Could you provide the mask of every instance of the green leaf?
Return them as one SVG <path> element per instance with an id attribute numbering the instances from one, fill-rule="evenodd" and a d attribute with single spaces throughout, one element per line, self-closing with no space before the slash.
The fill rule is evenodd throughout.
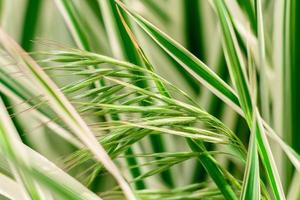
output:
<path id="1" fill-rule="evenodd" d="M 85 32 L 82 28 L 81 22 L 76 14 L 76 9 L 72 1 L 66 0 L 55 0 L 55 2 L 62 14 L 68 27 L 77 46 L 81 49 L 87 50 L 91 50 L 91 48 L 88 42 L 88 37 Z"/>
<path id="2" fill-rule="evenodd" d="M 21 42 L 21 46 L 27 51 L 31 51 L 32 49 L 32 41 L 34 38 L 36 32 L 38 20 L 41 19 L 38 17 L 41 9 L 42 3 L 44 1 L 40 0 L 32 0 L 27 2 L 26 11 L 24 19 L 23 26 Z M 32 31 L 27 31 L 30 30 Z"/>
<path id="3" fill-rule="evenodd" d="M 37 152 L 20 142 L 16 142 L 25 152 L 28 158 L 29 162 L 30 169 L 22 165 L 20 165 L 24 170 L 27 173 L 37 181 L 56 194 L 60 194 L 67 199 L 82 200 L 101 200 L 101 198 L 96 195 L 74 178 L 68 174 L 58 167 L 53 163 L 43 156 Z M 17 191 L 15 187 L 13 187 L 13 194 L 9 195 L 18 195 Z M 1 163 L 5 162 L 4 158 L 2 157 L 0 158 Z M 10 190 L 6 190 L 3 192 L 10 192 Z M 0 182 L 0 184 L 5 184 L 5 182 Z M 5 186 L 0 189 L 4 189 Z"/>
<path id="4" fill-rule="evenodd" d="M 199 156 L 198 158 L 208 172 L 211 177 L 214 181 L 226 199 L 230 200 L 234 200 L 237 199 L 236 195 L 229 184 L 228 183 L 224 178 L 224 175 L 222 171 L 212 156 L 208 154 L 204 153 L 204 154 Z M 205 148 L 201 142 L 193 140 L 189 140 L 189 143 L 192 150 L 197 152 L 201 152 L 206 149 Z"/>
<path id="5" fill-rule="evenodd" d="M 128 10 L 123 4 L 118 1 L 118 3 L 122 9 L 124 9 L 149 36 L 165 51 L 172 57 L 187 71 L 217 96 L 221 99 L 231 107 L 238 113 L 242 116 L 245 116 L 241 109 L 239 99 L 233 89 L 223 81 L 211 70 L 203 63 L 194 56 L 183 47 L 164 33 L 157 28 L 152 24 L 143 18 L 139 15 L 133 12 Z M 268 134 L 274 138 L 276 138 L 275 142 L 280 142 L 280 147 L 285 142 L 280 138 L 276 136 L 274 131 L 269 126 L 268 130 Z M 294 154 L 287 148 L 283 148 L 284 151 L 291 156 Z M 243 96 L 244 100 L 244 104 L 251 104 L 248 98 Z M 294 160 L 298 160 L 297 157 L 292 156 Z M 242 80 L 241 80 L 241 85 L 246 83 Z M 265 126 L 266 124 L 264 121 L 263 123 Z M 236 55 L 239 57 L 241 55 Z"/>
<path id="6" fill-rule="evenodd" d="M 265 129 L 263 128 L 263 124 L 262 119 L 259 114 L 257 110 L 256 109 L 258 131 L 256 136 L 257 140 L 258 148 L 259 152 L 262 162 L 267 174 L 267 176 L 275 198 L 278 199 L 286 199 L 284 193 L 281 182 L 280 177 L 277 170 L 277 166 L 276 166 L 270 146 L 266 136 Z"/>
<path id="7" fill-rule="evenodd" d="M 246 120 L 250 129 L 253 125 L 253 120 L 256 120 L 252 117 L 255 108 L 252 103 L 251 97 L 245 70 L 245 66 L 239 48 L 229 15 L 223 1 L 213 0 L 214 4 L 216 8 L 220 21 L 223 34 L 224 48 L 225 54 L 229 69 L 232 80 L 236 88 L 241 102 L 241 106 L 244 112 Z M 271 151 L 263 128 L 260 116 L 257 120 L 258 126 L 256 133 L 258 148 L 265 169 L 275 198 L 278 199 L 285 199 L 284 193 L 276 166 L 273 160 L 273 156 Z M 259 116 L 258 112 L 255 114 Z"/>
<path id="8" fill-rule="evenodd" d="M 84 186 L 78 181 L 74 178 L 59 168 L 53 163 L 38 153 L 24 145 L 31 161 L 32 169 L 28 172 L 37 180 L 51 190 L 67 199 L 82 200 L 101 200 L 101 198 Z"/>
<path id="9" fill-rule="evenodd" d="M 245 73 L 246 68 L 239 48 L 238 47 L 237 41 L 235 37 L 233 37 L 234 33 L 234 30 L 231 24 L 229 24 L 230 18 L 227 12 L 224 4 L 222 0 L 220 1 L 214 1 L 221 25 L 223 34 L 223 45 L 225 57 L 227 62 L 231 78 L 235 87 L 237 91 L 241 106 L 248 124 L 251 124 L 252 112 L 253 106 L 251 100 L 250 94 L 247 81 L 246 72 Z"/>
<path id="10" fill-rule="evenodd" d="M 13 173 L 14 178 L 18 181 L 21 186 L 22 184 L 23 195 L 22 195 L 24 199 L 30 198 L 34 200 L 38 200 L 43 199 L 41 193 L 36 186 L 34 181 L 25 171 L 23 166 L 29 167 L 29 160 L 24 148 L 20 145 L 19 141 L 21 140 L 18 133 L 11 120 L 8 113 L 2 100 L 2 94 L 0 97 L 0 146 L 1 152 L 3 152 L 7 158 L 10 165 L 10 168 Z"/>
<path id="11" fill-rule="evenodd" d="M 233 107 L 236 111 L 240 112 L 239 104 L 239 100 L 234 91 L 207 66 L 197 58 L 178 43 L 172 39 L 149 22 L 136 13 L 130 11 L 120 3 L 119 4 L 135 21 L 160 47 L 174 59 L 187 71 L 195 78 L 211 90 L 214 94 Z"/>
<path id="12" fill-rule="evenodd" d="M 99 0 L 98 3 L 100 7 L 104 24 L 108 39 L 109 39 L 109 43 L 113 56 L 118 59 L 127 60 L 134 64 L 141 66 L 141 62 L 142 63 L 134 45 L 125 29 L 125 28 L 122 22 L 121 16 L 119 14 L 114 0 L 109 0 L 105 1 Z M 150 136 L 151 140 L 157 139 L 157 144 L 163 148 L 164 143 L 162 141 L 160 136 Z M 138 81 L 137 80 L 136 85 L 139 85 L 143 87 L 147 87 L 147 81 L 142 79 Z M 141 172 L 138 168 L 131 171 L 134 178 L 140 176 Z M 138 189 L 144 189 L 146 184 L 142 181 L 135 182 Z M 131 163 L 137 164 L 138 161 L 133 159 L 127 160 L 128 164 Z M 127 153 L 134 151 L 130 148 Z M 134 78 L 132 82 L 135 82 Z M 135 73 L 137 72 L 132 72 Z"/>
<path id="13" fill-rule="evenodd" d="M 0 31 L 0 42 L 10 56 L 18 63 L 20 68 L 30 74 L 34 81 L 48 100 L 50 105 L 53 109 L 62 119 L 77 136 L 82 142 L 86 146 L 99 162 L 101 162 L 106 169 L 111 173 L 120 185 L 123 190 L 125 195 L 130 199 L 135 199 L 135 195 L 129 185 L 123 177 L 118 169 L 102 146 L 98 142 L 96 138 L 90 129 L 78 113 L 65 96 L 61 93 L 59 89 L 54 83 L 36 62 L 25 52 L 21 49 L 15 41 L 14 41 L 1 30 Z"/>
<path id="14" fill-rule="evenodd" d="M 45 105 L 40 102 L 42 101 L 35 97 L 35 91 L 29 89 L 30 85 L 21 79 L 16 79 L 12 77 L 9 73 L 5 71 L 5 68 L 0 68 L 0 77 L 1 81 L 0 86 L 0 91 L 8 97 L 9 97 L 17 103 L 22 103 L 29 109 L 30 107 L 31 112 L 42 122 L 46 124 L 52 131 L 58 135 L 63 138 L 71 144 L 78 148 L 82 148 L 82 143 L 76 138 L 68 131 L 59 124 L 54 121 L 50 120 L 51 118 L 55 117 L 52 110 Z M 35 106 L 39 104 L 41 106 Z"/>
<path id="15" fill-rule="evenodd" d="M 132 90 L 141 94 L 146 95 L 150 97 L 160 101 L 162 105 L 167 104 L 167 105 L 176 106 L 176 109 L 169 109 L 170 111 L 175 110 L 173 112 L 177 110 L 185 110 L 185 112 L 190 113 L 194 116 L 195 115 L 202 122 L 206 124 L 215 128 L 217 132 L 223 133 L 227 135 L 232 138 L 233 145 L 237 145 L 236 141 L 234 137 L 226 127 L 218 120 L 199 108 L 174 99 L 166 94 L 165 96 L 166 87 L 161 91 L 159 90 L 160 94 L 155 93 L 126 82 L 118 80 L 114 77 L 109 76 L 113 74 L 107 74 L 104 78 L 115 84 L 122 85 L 128 91 Z M 156 123 L 156 125 L 161 124 L 170 125 L 166 122 L 167 118 L 166 115 L 168 112 L 163 110 L 159 107 L 157 108 L 148 106 L 144 108 L 141 106 L 128 106 L 112 105 L 96 103 L 92 103 L 96 106 L 99 105 L 103 110 L 108 111 L 112 108 L 119 113 L 128 112 L 148 112 L 150 115 L 150 112 L 155 112 L 159 113 L 161 111 L 165 114 L 164 119 L 161 118 L 158 120 L 149 119 L 149 123 Z M 204 155 L 201 163 L 204 165 L 210 165 L 206 167 L 207 171 L 211 174 L 214 179 L 221 188 L 223 193 L 229 197 L 227 198 L 234 196 L 234 193 L 226 179 L 227 173 L 224 178 L 223 170 L 219 166 L 211 167 L 211 165 L 215 165 L 215 162 L 211 156 Z M 94 62 L 105 63 L 109 63 L 127 68 L 129 67 L 135 70 L 143 70 L 144 74 L 148 73 L 152 74 L 151 70 L 146 73 L 146 70 L 132 64 L 124 62 L 117 61 L 111 58 L 99 55 L 86 52 L 78 52 L 78 57 L 81 53 L 83 57 L 80 57 L 77 59 L 84 60 L 84 58 L 93 60 Z M 140 128 L 144 128 L 172 134 L 174 134 L 173 131 L 166 129 L 149 127 L 148 124 L 140 123 L 138 119 L 138 121 L 130 124 L 131 126 L 135 126 L 139 125 Z M 202 148 L 195 149 L 195 151 L 200 152 L 204 152 L 206 151 L 203 145 L 200 141 L 191 141 L 191 143 L 196 142 L 200 143 L 197 145 L 202 145 Z M 200 129 L 194 129 L 194 135 L 195 134 L 201 134 Z M 182 132 L 174 132 L 179 135 L 183 136 Z M 158 75 L 154 75 L 155 79 L 160 79 Z M 215 169 L 218 169 L 219 173 L 215 173 Z M 93 75 L 89 78 L 95 80 Z M 192 129 L 185 129 L 188 131 L 193 131 Z M 86 103 L 87 107 L 92 104 Z M 117 130 L 122 127 L 116 126 Z M 90 79 L 85 79 L 85 83 Z M 111 137 L 108 137 L 111 139 L 108 141 L 113 141 Z M 161 80 L 162 83 L 167 83 L 162 80 Z M 75 84 L 77 88 L 80 85 Z M 67 55 L 71 55 L 70 51 Z M 212 133 L 206 132 L 210 135 Z M 201 138 L 205 141 L 207 139 Z M 101 78 L 102 74 L 98 77 Z M 177 118 L 171 118 L 173 120 Z M 186 133 L 184 137 L 187 137 Z M 96 73 L 90 72 L 92 74 Z M 236 197 L 232 199 L 237 199 Z M 84 87 L 88 87 L 87 85 Z"/>
<path id="16" fill-rule="evenodd" d="M 122 50 L 124 50 L 123 53 L 127 54 L 129 59 L 133 59 L 134 61 L 138 61 L 138 57 L 135 57 L 135 50 L 131 45 L 130 41 L 127 40 L 126 35 L 122 34 L 120 25 L 123 25 L 119 22 L 116 10 L 111 6 L 115 6 L 114 5 L 113 1 L 100 1 L 101 8 L 106 7 L 102 11 L 104 22 L 106 26 L 106 31 L 108 31 L 108 37 L 111 41 L 111 47 L 113 51 L 117 57 L 121 58 L 123 57 Z M 61 11 L 62 15 L 63 15 L 71 33 L 78 47 L 85 50 L 89 51 L 91 50 L 91 46 L 88 42 L 87 36 L 82 26 L 81 22 L 74 5 L 71 1 L 61 0 L 57 0 L 56 2 Z M 145 184 L 142 182 L 137 182 L 137 187 L 141 189 L 145 188 Z M 136 169 L 132 171 L 134 177 L 140 175 L 139 169 Z M 101 82 L 95 82 L 93 87 L 98 88 L 102 84 L 105 82 L 99 83 Z M 128 163 L 136 163 L 137 161 L 132 157 Z M 94 69 L 94 66 L 88 66 L 89 69 Z M 120 34 L 119 36 L 116 32 L 120 30 Z M 118 45 L 124 45 L 123 49 Z M 118 37 L 125 37 L 123 40 Z M 111 116 L 113 117 L 120 118 L 117 116 Z M 118 28 L 119 30 L 114 30 Z M 113 17 L 109 16 L 112 15 Z"/>
<path id="17" fill-rule="evenodd" d="M 0 194 L 3 196 L 9 198 L 7 199 L 16 200 L 23 199 L 24 197 L 23 193 L 23 189 L 16 181 L 9 177 L 1 173 L 0 174 Z"/>
<path id="18" fill-rule="evenodd" d="M 257 129 L 256 122 L 254 121 L 251 133 L 248 151 L 248 155 L 247 157 L 245 173 L 244 174 L 243 185 L 241 193 L 241 198 L 239 199 L 245 200 L 250 199 L 257 200 L 261 199 L 260 194 L 260 187 L 259 166 L 259 160 L 258 156 L 257 149 L 256 135 L 258 130 Z"/>

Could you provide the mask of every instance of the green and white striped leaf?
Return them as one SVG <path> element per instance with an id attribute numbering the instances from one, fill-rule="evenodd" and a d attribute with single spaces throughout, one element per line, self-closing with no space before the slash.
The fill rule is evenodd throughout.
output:
<path id="1" fill-rule="evenodd" d="M 135 196 L 132 190 L 116 166 L 110 158 L 102 146 L 98 142 L 96 138 L 91 131 L 84 121 L 80 116 L 75 109 L 67 99 L 60 91 L 59 89 L 36 62 L 25 52 L 8 36 L 0 29 L 0 42 L 10 56 L 18 63 L 21 70 L 29 74 L 29 75 L 40 88 L 42 92 L 48 100 L 50 105 L 53 109 L 62 119 L 77 136 L 82 142 L 91 152 L 95 157 L 95 159 L 102 163 L 105 168 L 111 173 L 120 185 L 128 199 L 135 199 Z"/>
<path id="2" fill-rule="evenodd" d="M 244 117 L 244 114 L 241 109 L 238 97 L 232 88 L 221 80 L 220 78 L 203 63 L 200 61 L 183 47 L 164 33 L 157 28 L 152 24 L 142 17 L 134 12 L 127 9 L 122 3 L 118 2 L 121 8 L 125 10 L 129 16 L 131 16 L 136 22 L 154 41 L 156 43 L 165 51 L 182 65 L 182 67 L 192 75 L 209 89 L 237 112 Z M 289 145 L 282 146 L 283 143 L 285 143 L 281 138 L 277 136 L 273 130 L 269 127 L 270 128 L 266 129 L 269 136 L 276 139 L 275 141 L 280 144 L 283 149 L 287 155 L 291 155 L 288 157 L 293 160 L 293 163 L 299 163 L 299 158 L 298 160 L 299 155 L 295 155 L 291 148 L 285 148 Z M 244 104 L 250 104 L 248 97 L 244 97 Z M 242 79 L 240 84 L 247 84 Z M 263 121 L 264 126 L 268 125 Z"/>
<path id="3" fill-rule="evenodd" d="M 255 200 L 259 200 L 261 199 L 260 194 L 260 187 L 259 166 L 259 160 L 257 150 L 256 134 L 257 130 L 256 122 L 254 121 L 251 134 L 250 139 L 248 150 L 248 154 L 247 158 L 246 165 L 241 193 L 241 195 L 240 199 L 244 200 L 251 199 Z"/>
<path id="4" fill-rule="evenodd" d="M 34 180 L 27 174 L 23 167 L 30 167 L 29 163 L 29 159 L 24 148 L 20 145 L 19 141 L 21 140 L 12 122 L 6 109 L 1 96 L 0 97 L 0 148 L 1 152 L 3 152 L 6 157 L 9 164 L 10 171 L 11 171 L 14 177 L 17 181 L 21 188 L 22 194 L 23 199 L 34 199 L 41 200 L 43 199 L 41 191 L 39 191 L 38 187 Z"/>
<path id="5" fill-rule="evenodd" d="M 9 198 L 7 199 L 15 200 L 24 199 L 23 192 L 22 194 L 23 189 L 16 181 L 5 175 L 0 173 L 0 194 L 3 196 Z"/>
<path id="6" fill-rule="evenodd" d="M 40 101 L 35 101 L 34 95 L 32 90 L 29 91 L 30 85 L 21 79 L 17 79 L 13 78 L 10 74 L 5 72 L 5 68 L 0 69 L 0 77 L 2 82 L 0 84 L 0 91 L 8 97 L 9 97 L 17 103 L 20 104 L 22 103 L 26 109 L 30 110 L 37 118 L 39 120 L 52 130 L 55 133 L 77 148 L 81 148 L 83 146 L 81 142 L 67 130 L 58 124 L 54 121 L 50 120 L 52 116 L 52 110 L 43 105 Z M 35 106 L 40 104 L 40 106 Z"/>
<path id="7" fill-rule="evenodd" d="M 187 71 L 196 79 L 200 81 L 201 83 L 207 87 L 216 95 L 231 106 L 238 112 L 240 113 L 239 102 L 238 98 L 232 88 L 228 85 L 221 79 L 207 66 L 178 43 L 172 39 L 149 22 L 137 14 L 128 10 L 123 4 L 119 3 L 121 6 L 135 21 L 160 47 L 174 59 Z"/>
<path id="8" fill-rule="evenodd" d="M 236 88 L 241 102 L 241 106 L 243 110 L 249 127 L 253 127 L 253 120 L 254 120 L 252 116 L 255 108 L 254 108 L 252 103 L 248 84 L 247 82 L 248 78 L 246 77 L 245 66 L 237 41 L 232 25 L 231 21 L 223 1 L 215 0 L 213 2 L 218 14 L 220 21 L 223 34 L 224 47 L 224 51 L 230 72 L 231 78 Z M 276 166 L 273 160 L 273 156 L 271 151 L 269 151 L 270 148 L 262 124 L 260 116 L 257 120 L 258 126 L 256 129 L 258 149 L 263 163 L 266 171 L 268 175 L 269 182 L 271 186 L 273 194 L 276 199 L 285 199 L 284 193 Z M 258 112 L 255 114 L 259 116 Z"/>

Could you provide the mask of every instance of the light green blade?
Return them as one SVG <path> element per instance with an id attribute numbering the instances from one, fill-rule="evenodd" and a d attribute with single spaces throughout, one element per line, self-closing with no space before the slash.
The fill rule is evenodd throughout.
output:
<path id="1" fill-rule="evenodd" d="M 24 197 L 22 192 L 22 188 L 16 181 L 5 175 L 1 173 L 0 174 L 0 194 L 12 200 L 16 200 L 23 199 Z"/>
<path id="2" fill-rule="evenodd" d="M 250 128 L 253 126 L 253 113 L 255 108 L 252 103 L 248 83 L 245 71 L 245 65 L 242 58 L 234 31 L 232 25 L 231 21 L 223 1 L 215 0 L 213 2 L 219 17 L 223 34 L 224 47 L 224 51 L 228 65 L 232 81 L 233 81 L 238 93 L 240 100 L 242 109 L 243 109 L 247 123 Z M 277 199 L 285 199 L 284 193 L 276 166 L 273 160 L 273 156 L 271 151 L 269 151 L 270 148 L 266 137 L 263 128 L 261 118 L 257 119 L 258 127 L 256 133 L 258 148 L 265 169 L 268 176 L 269 182 L 271 186 L 273 195 Z"/>
<path id="3" fill-rule="evenodd" d="M 260 187 L 259 166 L 259 160 L 257 151 L 256 132 L 258 131 L 256 128 L 256 123 L 254 123 L 252 129 L 252 131 L 248 150 L 248 154 L 246 163 L 246 167 L 243 182 L 243 183 L 240 200 L 244 200 L 251 199 L 255 200 L 259 200 L 260 198 Z"/>
<path id="4" fill-rule="evenodd" d="M 178 63 L 201 83 L 209 89 L 238 113 L 243 116 L 245 116 L 241 109 L 238 97 L 232 88 L 228 85 L 203 63 L 194 56 L 183 47 L 164 33 L 157 28 L 152 24 L 143 18 L 139 15 L 133 12 L 128 10 L 124 5 L 119 2 L 119 4 L 136 22 L 154 41 L 156 43 L 173 58 L 178 61 Z M 276 138 L 276 142 L 280 144 L 281 147 L 284 142 L 281 138 L 277 137 L 271 127 L 269 127 L 266 129 L 272 138 Z M 292 155 L 291 148 L 283 148 L 286 154 Z M 249 99 L 245 99 L 245 103 L 250 104 Z M 299 160 L 298 158 L 293 156 L 293 160 Z M 263 122 L 264 126 L 268 125 L 264 122 Z"/>
<path id="5" fill-rule="evenodd" d="M 88 37 L 84 31 L 81 27 L 80 20 L 79 22 L 78 18 L 75 13 L 76 13 L 75 8 L 72 2 L 67 0 L 55 0 L 55 2 L 64 18 L 66 23 L 68 27 L 77 46 L 81 49 L 87 50 L 91 50 L 87 37 Z"/>
<path id="6" fill-rule="evenodd" d="M 224 52 L 228 66 L 231 78 L 236 89 L 240 100 L 241 107 L 244 113 L 246 119 L 249 124 L 251 123 L 253 105 L 252 104 L 245 71 L 246 69 L 239 47 L 237 50 L 236 47 L 238 47 L 236 38 L 232 36 L 234 31 L 232 26 L 229 26 L 229 22 L 230 20 L 229 16 L 226 12 L 224 3 L 221 1 L 214 1 L 215 6 L 218 14 L 222 29 L 223 35 L 223 46 Z"/>
<path id="7" fill-rule="evenodd" d="M 117 167 L 110 158 L 107 153 L 104 149 L 98 142 L 96 138 L 87 125 L 78 113 L 65 96 L 61 93 L 59 89 L 54 83 L 36 62 L 25 52 L 20 48 L 16 42 L 11 39 L 8 35 L 1 30 L 0 33 L 0 42 L 10 56 L 18 63 L 20 68 L 28 73 L 34 80 L 36 84 L 40 87 L 41 91 L 49 101 L 50 105 L 53 109 L 63 120 L 91 152 L 99 162 L 101 162 L 106 169 L 111 173 L 120 185 L 123 190 L 125 195 L 130 199 L 135 199 L 135 195 L 127 182 L 123 177 Z"/>
<path id="8" fill-rule="evenodd" d="M 178 43 L 172 39 L 149 22 L 136 13 L 130 11 L 123 6 L 121 6 L 150 37 L 167 53 L 174 59 L 187 71 L 196 79 L 200 81 L 204 85 L 210 89 L 214 94 L 233 107 L 237 111 L 240 113 L 239 102 L 238 98 L 232 88 L 228 85 L 221 79 L 207 66 Z"/>
<path id="9" fill-rule="evenodd" d="M 12 77 L 9 73 L 5 72 L 4 68 L 0 70 L 0 81 L 1 79 L 0 87 L 0 91 L 8 97 L 9 97 L 17 103 L 23 103 L 28 109 L 31 108 L 31 112 L 33 112 L 37 118 L 47 125 L 51 130 L 58 135 L 63 138 L 71 144 L 78 148 L 82 148 L 82 143 L 74 136 L 68 131 L 59 124 L 54 121 L 49 120 L 53 117 L 53 111 L 43 104 L 37 107 L 41 102 L 35 98 L 34 92 L 28 89 L 28 85 L 21 79 L 16 79 Z M 27 100 L 32 99 L 29 101 Z"/>
<path id="10" fill-rule="evenodd" d="M 8 161 L 10 169 L 14 177 L 18 182 L 22 188 L 23 197 L 26 199 L 42 200 L 41 194 L 38 190 L 37 186 L 35 182 L 26 172 L 23 167 L 24 166 L 29 167 L 29 161 L 28 156 L 25 151 L 23 147 L 20 145 L 19 141 L 21 140 L 12 121 L 11 120 L 4 104 L 1 95 L 0 97 L 0 149 L 5 155 Z"/>

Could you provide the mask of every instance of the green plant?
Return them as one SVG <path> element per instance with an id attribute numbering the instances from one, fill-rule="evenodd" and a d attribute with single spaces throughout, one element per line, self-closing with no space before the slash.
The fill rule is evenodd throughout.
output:
<path id="1" fill-rule="evenodd" d="M 299 82 L 297 75 L 299 18 L 296 11 L 300 4 L 295 0 L 280 1 L 258 0 L 239 1 L 219 0 L 204 1 L 196 0 L 175 1 L 137 0 L 88 0 L 84 1 L 68 0 L 30 0 L 25 3 L 18 0 L 9 1 L 0 0 L 0 44 L 1 48 L 0 69 L 0 199 L 77 199 L 81 200 L 112 199 L 162 199 L 166 200 L 187 199 L 300 199 L 299 175 L 300 167 L 298 126 L 299 94 L 296 89 Z M 24 15 L 20 29 L 20 36 L 14 35 L 15 39 L 7 34 L 17 30 L 18 22 L 7 23 L 13 11 L 14 2 L 24 3 Z M 43 31 L 54 25 L 58 27 L 47 32 Z M 61 36 L 56 35 L 62 29 Z M 32 42 L 37 37 L 43 38 Z M 64 45 L 69 40 L 70 46 Z"/>

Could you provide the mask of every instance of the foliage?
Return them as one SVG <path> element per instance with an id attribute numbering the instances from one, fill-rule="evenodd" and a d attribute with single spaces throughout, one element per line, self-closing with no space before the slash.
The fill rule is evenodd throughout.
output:
<path id="1" fill-rule="evenodd" d="M 207 199 L 283 199 L 296 200 L 300 198 L 299 172 L 300 168 L 298 124 L 299 94 L 297 90 L 298 79 L 297 34 L 299 30 L 299 17 L 296 11 L 300 4 L 295 0 L 280 1 L 258 0 L 212 0 L 208 1 L 132 0 L 55 0 L 51 1 L 37 0 L 22 1 L 18 0 L 0 0 L 0 7 L 0 182 L 0 199 L 50 200 L 55 199 L 97 200 L 134 199 L 148 200 Z M 24 11 L 24 17 L 10 19 L 18 10 Z"/>

